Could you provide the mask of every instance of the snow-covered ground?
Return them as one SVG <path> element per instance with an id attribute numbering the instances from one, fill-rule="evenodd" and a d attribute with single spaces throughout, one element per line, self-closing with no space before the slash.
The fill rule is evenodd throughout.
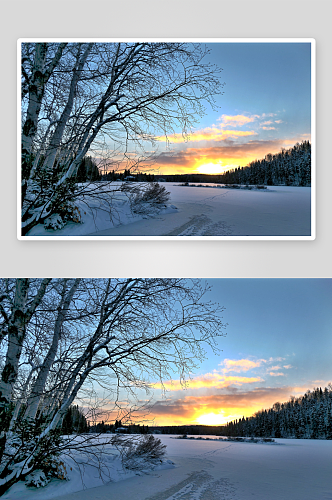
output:
<path id="1" fill-rule="evenodd" d="M 165 187 L 172 195 L 167 207 L 150 217 L 143 214 L 131 214 L 127 198 L 120 195 L 113 205 L 114 220 L 110 220 L 107 206 L 100 207 L 96 201 L 92 210 L 82 203 L 79 207 L 83 216 L 83 224 L 71 223 L 56 231 L 46 230 L 40 225 L 32 229 L 27 236 L 58 236 L 119 237 L 132 236 L 205 237 L 221 236 L 226 237 L 310 237 L 312 233 L 311 228 L 311 187 L 295 187 L 273 186 L 263 189 L 232 189 L 210 184 L 204 187 L 183 186 L 172 183 L 164 183 Z"/>
<path id="2" fill-rule="evenodd" d="M 167 447 L 167 458 L 175 462 L 175 467 L 170 464 L 150 473 L 138 476 L 133 473 L 123 476 L 114 472 L 113 482 L 100 486 L 101 482 L 97 473 L 88 470 L 84 475 L 85 491 L 76 472 L 71 471 L 72 481 L 65 482 L 55 481 L 43 489 L 27 492 L 15 485 L 4 497 L 4 500 L 16 500 L 22 498 L 29 500 L 44 500 L 59 498 L 59 500 L 142 500 L 250 500 L 332 500 L 332 441 L 310 440 L 294 440 L 276 439 L 274 443 L 263 444 L 220 441 L 190 440 L 175 439 L 171 436 L 158 436 Z"/>

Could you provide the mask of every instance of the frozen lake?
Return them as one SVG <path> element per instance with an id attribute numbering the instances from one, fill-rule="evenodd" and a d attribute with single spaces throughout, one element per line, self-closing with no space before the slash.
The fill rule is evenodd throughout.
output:
<path id="1" fill-rule="evenodd" d="M 312 440 L 294 440 L 276 439 L 274 444 L 261 444 L 218 441 L 184 440 L 161 435 L 161 441 L 167 445 L 167 458 L 174 462 L 175 467 L 158 470 L 140 476 L 132 475 L 125 479 L 114 478 L 115 482 L 96 487 L 89 476 L 83 477 L 87 489 L 82 491 L 82 484 L 75 478 L 70 482 L 59 481 L 24 497 L 29 500 L 59 499 L 64 500 L 230 500 L 332 500 L 332 441 Z M 14 500 L 23 497 L 10 491 L 4 498 Z M 76 492 L 68 493 L 72 487 Z"/>
<path id="2" fill-rule="evenodd" d="M 283 499 L 296 500 L 332 500 L 332 441 L 294 440 L 276 440 L 277 444 L 261 444 L 180 440 L 172 439 L 168 436 L 163 436 L 162 441 L 167 445 L 168 457 L 175 462 L 176 468 L 159 471 L 147 476 L 140 476 L 116 483 L 62 497 L 62 500 L 104 500 L 112 498 L 112 500 L 226 500 L 279 500 Z"/>
<path id="3" fill-rule="evenodd" d="M 108 206 L 99 207 L 95 200 L 92 210 L 84 203 L 80 209 L 83 216 L 83 224 L 68 223 L 64 228 L 54 231 L 47 231 L 40 225 L 32 229 L 28 236 L 41 236 L 45 237 L 64 236 L 123 237 L 127 236 L 170 237 L 252 237 L 311 237 L 311 187 L 301 187 L 270 186 L 266 189 L 237 189 L 217 187 L 212 184 L 205 187 L 182 186 L 174 183 L 164 183 L 165 188 L 170 192 L 171 196 L 168 207 L 152 217 L 136 214 L 131 214 L 127 198 L 120 194 L 117 200 L 112 202 L 113 211 L 116 215 L 113 221 L 110 221 Z"/>
<path id="4" fill-rule="evenodd" d="M 164 185 L 171 194 L 171 202 L 179 209 L 175 212 L 166 214 L 150 220 L 143 220 L 104 231 L 96 232 L 91 235 L 98 236 L 124 236 L 128 235 L 163 236 L 310 236 L 311 228 L 310 187 L 270 187 L 265 190 L 228 189 L 209 187 L 187 187 L 168 183 Z"/>

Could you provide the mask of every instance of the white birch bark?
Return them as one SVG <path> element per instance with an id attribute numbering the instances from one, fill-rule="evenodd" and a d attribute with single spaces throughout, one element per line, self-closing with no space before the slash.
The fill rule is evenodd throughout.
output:
<path id="1" fill-rule="evenodd" d="M 25 417 L 31 419 L 35 419 L 40 401 L 44 393 L 48 375 L 55 358 L 60 340 L 62 327 L 74 295 L 80 282 L 80 279 L 76 279 L 68 292 L 66 291 L 67 279 L 63 280 L 63 290 L 60 304 L 58 308 L 57 316 L 54 327 L 52 341 L 50 348 L 41 367 L 36 380 L 31 390 L 31 394 L 28 400 L 26 414 L 25 412 Z"/>
<path id="2" fill-rule="evenodd" d="M 16 381 L 18 372 L 18 367 L 20 359 L 27 325 L 36 309 L 39 305 L 46 291 L 47 286 L 51 279 L 44 279 L 41 284 L 30 306 L 27 308 L 27 304 L 29 285 L 29 278 L 21 278 L 16 280 L 16 286 L 15 295 L 12 313 L 6 326 L 6 333 L 8 336 L 8 343 L 5 364 L 1 374 L 0 387 L 0 404 L 6 405 L 10 402 L 14 385 Z"/>
<path id="3" fill-rule="evenodd" d="M 89 43 L 82 56 L 80 52 L 81 47 L 79 47 L 76 64 L 71 81 L 69 93 L 65 107 L 60 118 L 50 141 L 43 168 L 49 170 L 53 167 L 61 142 L 66 125 L 73 107 L 77 84 L 81 76 L 81 74 L 88 56 L 92 49 L 93 43 Z"/>
<path id="4" fill-rule="evenodd" d="M 55 68 L 58 64 L 62 56 L 63 51 L 67 43 L 61 43 L 58 48 L 56 53 L 53 59 L 49 65 L 45 67 L 47 52 L 47 43 L 36 43 L 33 73 L 29 79 L 29 100 L 27 113 L 22 133 L 22 149 L 23 157 L 32 154 L 32 145 L 37 129 L 37 123 L 45 90 L 45 86 Z"/>

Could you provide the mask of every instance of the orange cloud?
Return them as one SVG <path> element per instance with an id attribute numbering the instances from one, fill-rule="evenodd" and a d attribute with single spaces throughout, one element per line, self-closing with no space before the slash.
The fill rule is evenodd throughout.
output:
<path id="1" fill-rule="evenodd" d="M 280 152 L 281 148 L 288 148 L 303 140 L 310 140 L 310 136 L 303 136 L 290 139 L 256 140 L 250 140 L 245 143 L 239 143 L 229 138 L 222 146 L 215 146 L 195 148 L 188 147 L 184 144 L 180 151 L 164 152 L 157 156 L 155 166 L 156 170 L 163 174 L 186 173 L 194 173 L 202 165 L 208 163 L 216 163 L 221 162 L 226 164 L 230 169 L 248 165 L 253 160 L 262 158 L 269 153 L 274 154 Z"/>
<path id="2" fill-rule="evenodd" d="M 276 128 L 274 127 L 269 127 L 263 126 L 262 129 L 265 130 L 276 130 Z"/>
<path id="3" fill-rule="evenodd" d="M 253 131 L 222 130 L 222 128 L 214 127 L 208 127 L 198 131 L 189 136 L 188 140 L 191 142 L 208 141 L 223 141 L 230 138 L 245 137 L 257 135 L 257 132 Z M 182 134 L 172 134 L 167 139 L 172 143 L 184 143 L 184 138 Z M 157 140 L 162 141 L 166 140 L 166 136 L 162 136 L 157 138 Z"/>
<path id="4" fill-rule="evenodd" d="M 284 376 L 284 373 L 280 372 L 269 372 L 269 375 L 272 376 L 276 377 L 280 376 Z"/>
<path id="5" fill-rule="evenodd" d="M 229 376 L 225 376 L 217 372 L 206 374 L 200 377 L 196 377 L 189 381 L 184 384 L 177 380 L 175 381 L 165 381 L 163 384 L 159 383 L 153 384 L 153 387 L 157 389 L 163 389 L 175 391 L 180 390 L 186 387 L 190 389 L 215 388 L 224 388 L 233 385 L 242 386 L 240 385 L 254 383 L 263 381 L 262 377 L 251 377 Z"/>
<path id="6" fill-rule="evenodd" d="M 155 420 L 155 425 L 176 425 L 204 423 L 211 425 L 222 425 L 228 421 L 249 416 L 262 409 L 268 409 L 277 401 L 283 402 L 289 400 L 291 394 L 299 395 L 305 393 L 308 388 L 286 386 L 279 388 L 268 387 L 268 388 L 259 387 L 249 391 L 243 391 L 235 388 L 228 394 L 214 394 L 206 396 L 187 396 L 183 398 L 162 400 L 156 402 L 151 409 L 151 415 Z"/>

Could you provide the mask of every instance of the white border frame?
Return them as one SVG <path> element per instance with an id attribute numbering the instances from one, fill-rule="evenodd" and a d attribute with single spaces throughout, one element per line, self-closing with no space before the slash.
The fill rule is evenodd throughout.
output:
<path id="1" fill-rule="evenodd" d="M 17 239 L 23 241 L 31 241 L 42 240 L 46 241 L 59 240 L 86 241 L 101 240 L 114 241 L 119 240 L 126 241 L 137 240 L 141 241 L 154 240 L 170 241 L 199 240 L 207 241 L 211 240 L 218 241 L 224 241 L 257 240 L 261 241 L 274 240 L 282 241 L 311 240 L 316 240 L 316 40 L 312 38 L 148 38 L 78 38 L 71 38 L 64 37 L 60 38 L 21 38 L 17 40 Z M 305 236 L 22 236 L 21 231 L 21 116 L 21 44 L 28 42 L 43 42 L 51 43 L 62 42 L 93 42 L 98 43 L 135 42 L 188 42 L 211 43 L 311 43 L 311 164 L 311 236 Z"/>

